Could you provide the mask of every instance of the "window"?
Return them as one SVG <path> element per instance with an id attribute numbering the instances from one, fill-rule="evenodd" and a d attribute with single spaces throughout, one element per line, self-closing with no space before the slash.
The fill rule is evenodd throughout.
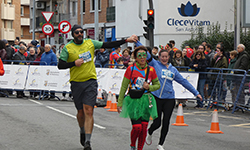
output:
<path id="1" fill-rule="evenodd" d="M 6 0 L 7 4 L 12 4 L 12 0 Z"/>
<path id="2" fill-rule="evenodd" d="M 23 28 L 21 28 L 21 37 L 25 36 L 23 34 Z"/>
<path id="3" fill-rule="evenodd" d="M 76 14 L 76 10 L 77 12 L 76 7 L 76 2 L 74 0 L 72 3 L 72 16 L 75 16 Z"/>
<path id="4" fill-rule="evenodd" d="M 83 0 L 83 13 L 85 13 L 85 0 Z"/>
<path id="5" fill-rule="evenodd" d="M 24 16 L 24 8 L 25 7 L 21 6 L 21 16 Z"/>
<path id="6" fill-rule="evenodd" d="M 91 10 L 94 11 L 95 9 L 95 0 L 92 0 L 91 5 Z M 101 3 L 100 5 L 101 1 L 102 0 L 98 0 L 98 10 L 100 10 L 100 9 Z"/>
<path id="7" fill-rule="evenodd" d="M 115 0 L 109 0 L 109 4 L 108 7 L 116 6 L 115 5 Z"/>
<path id="8" fill-rule="evenodd" d="M 6 19 L 5 24 L 5 28 L 12 29 L 13 27 L 13 21 L 7 21 Z"/>

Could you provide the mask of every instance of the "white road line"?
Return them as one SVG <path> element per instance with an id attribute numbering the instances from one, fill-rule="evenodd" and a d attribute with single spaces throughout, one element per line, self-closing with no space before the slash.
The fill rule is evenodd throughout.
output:
<path id="1" fill-rule="evenodd" d="M 40 105 L 43 105 L 47 108 L 55 111 L 65 115 L 73 118 L 76 119 L 76 116 L 70 114 L 55 108 L 50 106 L 47 106 L 37 101 L 33 100 L 28 100 L 35 103 L 36 103 Z M 96 124 L 93 125 L 96 127 L 101 129 L 105 129 L 107 128 Z"/>

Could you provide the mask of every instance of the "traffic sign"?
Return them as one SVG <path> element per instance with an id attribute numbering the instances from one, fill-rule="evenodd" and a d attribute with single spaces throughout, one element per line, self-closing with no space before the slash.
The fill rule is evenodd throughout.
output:
<path id="1" fill-rule="evenodd" d="M 54 12 L 41 12 L 47 23 L 48 22 L 49 22 L 54 14 Z"/>
<path id="2" fill-rule="evenodd" d="M 43 25 L 42 30 L 45 35 L 49 35 L 53 33 L 54 32 L 54 28 L 52 24 L 48 23 L 47 23 Z"/>
<path id="3" fill-rule="evenodd" d="M 68 21 L 64 20 L 65 21 L 61 21 L 59 24 L 58 28 L 60 32 L 64 34 L 68 33 L 71 29 L 71 25 Z"/>

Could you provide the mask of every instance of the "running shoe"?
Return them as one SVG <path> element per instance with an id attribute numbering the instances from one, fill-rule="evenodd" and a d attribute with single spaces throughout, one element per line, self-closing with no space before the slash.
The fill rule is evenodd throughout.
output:
<path id="1" fill-rule="evenodd" d="M 132 145 L 130 150 L 136 150 L 136 147 L 133 146 Z"/>
<path id="2" fill-rule="evenodd" d="M 151 145 L 152 143 L 152 135 L 151 135 L 148 133 L 147 132 L 146 143 L 147 145 Z"/>
<path id="3" fill-rule="evenodd" d="M 157 150 L 164 150 L 163 146 L 159 145 L 157 146 Z"/>
<path id="4" fill-rule="evenodd" d="M 85 144 L 84 149 L 85 150 L 92 150 L 90 143 L 90 141 L 86 141 L 88 142 L 85 142 L 84 146 Z"/>
<path id="5" fill-rule="evenodd" d="M 85 133 L 80 133 L 80 142 L 83 147 L 84 147 L 85 143 Z"/>

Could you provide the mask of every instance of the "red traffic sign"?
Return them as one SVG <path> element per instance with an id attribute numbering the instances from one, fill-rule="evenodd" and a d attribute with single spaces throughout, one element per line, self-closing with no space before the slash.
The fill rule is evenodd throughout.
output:
<path id="1" fill-rule="evenodd" d="M 49 22 L 54 14 L 54 12 L 41 12 L 47 23 L 48 22 Z"/>
<path id="2" fill-rule="evenodd" d="M 54 28 L 52 24 L 48 23 L 47 23 L 43 25 L 42 30 L 45 35 L 49 35 L 53 33 L 54 32 Z"/>
<path id="3" fill-rule="evenodd" d="M 64 34 L 68 33 L 71 29 L 71 25 L 68 21 L 64 20 L 65 21 L 61 21 L 59 24 L 58 28 L 60 32 Z"/>

